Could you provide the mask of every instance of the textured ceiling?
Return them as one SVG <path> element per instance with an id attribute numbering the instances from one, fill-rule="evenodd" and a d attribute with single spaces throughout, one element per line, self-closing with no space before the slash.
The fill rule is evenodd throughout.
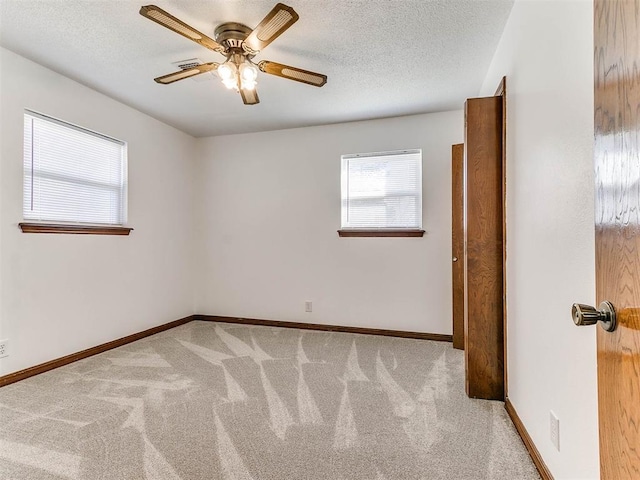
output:
<path id="1" fill-rule="evenodd" d="M 203 81 L 188 79 L 169 85 L 157 85 L 152 78 L 177 70 L 171 63 L 196 57 L 205 62 L 218 61 L 224 58 L 138 15 L 139 6 L 154 3 L 195 28 L 212 37 L 215 26 L 225 21 L 238 21 L 254 28 L 278 1 L 272 0 L 0 0 L 0 45 L 50 68 L 195 136 L 204 136 L 269 130 L 447 110 L 461 108 L 465 99 L 478 93 L 514 0 L 283 0 L 297 11 L 301 19 L 256 57 L 255 61 L 266 59 L 299 67 L 328 75 L 328 85 L 318 88 L 264 74 L 257 79 L 261 104 L 246 107 L 238 94 L 228 90 L 211 74 Z"/>

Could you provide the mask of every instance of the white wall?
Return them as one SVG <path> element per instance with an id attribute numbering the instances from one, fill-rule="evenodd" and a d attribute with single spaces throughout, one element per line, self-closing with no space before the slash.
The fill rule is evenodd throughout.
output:
<path id="1" fill-rule="evenodd" d="M 507 281 L 509 397 L 556 479 L 599 479 L 595 328 L 576 328 L 571 321 L 570 309 L 573 302 L 595 304 L 593 140 L 593 6 L 591 1 L 521 1 L 516 1 L 482 90 L 483 95 L 493 94 L 503 74 L 507 76 Z M 560 453 L 549 441 L 549 410 L 554 410 L 560 420 Z"/>
<path id="2" fill-rule="evenodd" d="M 0 337 L 10 340 L 10 356 L 0 360 L 0 374 L 6 374 L 192 314 L 193 310 L 193 232 L 193 183 L 195 142 L 193 138 L 92 90 L 4 49 L 0 49 L 1 146 L 0 153 L 0 273 L 2 280 L 0 292 Z M 22 150 L 24 108 L 28 108 L 128 141 L 129 177 L 129 225 L 135 229 L 129 237 L 68 235 L 23 234 L 16 225 L 22 220 Z"/>
<path id="3" fill-rule="evenodd" d="M 463 117 L 460 111 L 269 132 L 199 139 L 199 184 L 196 189 L 201 192 L 197 234 L 202 254 L 196 310 L 201 313 L 256 318 L 451 334 L 451 145 L 463 141 Z M 424 238 L 339 238 L 337 232 L 340 227 L 340 158 L 342 154 L 395 150 L 420 147 L 423 151 L 423 226 L 426 231 Z M 313 301 L 313 313 L 304 313 L 305 300 Z"/>

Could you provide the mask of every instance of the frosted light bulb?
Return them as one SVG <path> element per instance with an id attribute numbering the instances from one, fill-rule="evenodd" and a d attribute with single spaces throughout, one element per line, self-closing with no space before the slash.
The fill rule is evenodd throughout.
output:
<path id="1" fill-rule="evenodd" d="M 234 64 L 230 62 L 226 62 L 218 66 L 217 70 L 218 74 L 223 81 L 226 80 L 231 79 L 235 76 L 236 68 Z"/>
<path id="2" fill-rule="evenodd" d="M 240 70 L 242 80 L 248 83 L 255 82 L 258 74 L 257 68 L 250 64 L 246 63 L 241 65 Z"/>

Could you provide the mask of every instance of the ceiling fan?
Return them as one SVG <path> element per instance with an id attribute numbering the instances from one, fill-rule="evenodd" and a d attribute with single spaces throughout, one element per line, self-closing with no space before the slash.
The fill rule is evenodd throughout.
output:
<path id="1" fill-rule="evenodd" d="M 217 26 L 214 34 L 215 40 L 193 28 L 155 5 L 142 6 L 140 10 L 141 15 L 195 42 L 208 49 L 219 53 L 227 58 L 223 63 L 209 62 L 155 78 L 156 83 L 168 84 L 207 72 L 216 71 L 225 86 L 230 89 L 236 89 L 240 94 L 245 105 L 252 105 L 260 102 L 256 89 L 258 71 L 318 87 L 322 87 L 327 81 L 327 76 L 295 67 L 265 60 L 256 64 L 251 59 L 300 19 L 294 9 L 279 2 L 267 15 L 256 28 L 252 29 L 241 23 L 227 22 Z"/>

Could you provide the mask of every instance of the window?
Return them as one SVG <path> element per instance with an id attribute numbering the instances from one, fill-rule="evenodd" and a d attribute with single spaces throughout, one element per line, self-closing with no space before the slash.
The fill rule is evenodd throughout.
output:
<path id="1" fill-rule="evenodd" d="M 119 226 L 126 222 L 127 167 L 126 143 L 32 111 L 24 111 L 24 178 L 23 213 L 25 220 L 36 222 L 40 221 Z M 85 225 L 84 231 L 75 233 L 88 233 Z"/>
<path id="2" fill-rule="evenodd" d="M 367 236 L 387 236 L 385 232 L 394 236 L 422 236 L 422 172 L 422 150 L 400 151 L 368 154 L 342 155 L 342 209 L 341 236 L 357 236 L 352 233 L 367 231 Z M 413 234 L 403 235 L 403 232 Z"/>

